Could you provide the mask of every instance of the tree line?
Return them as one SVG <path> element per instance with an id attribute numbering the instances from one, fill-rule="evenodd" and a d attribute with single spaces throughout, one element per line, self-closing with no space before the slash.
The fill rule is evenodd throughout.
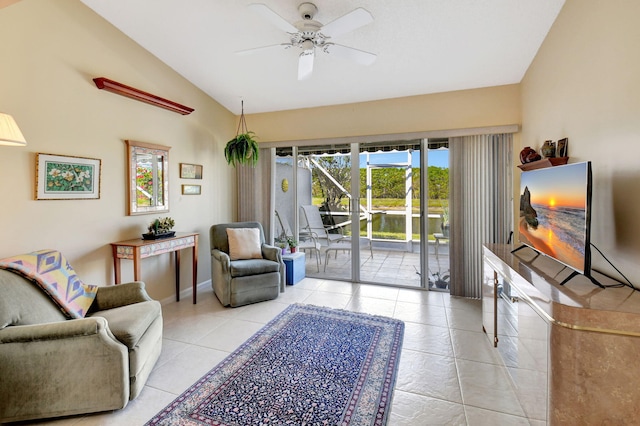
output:
<path id="1" fill-rule="evenodd" d="M 317 198 L 323 198 L 332 210 L 338 209 L 346 195 L 345 191 L 350 192 L 351 183 L 350 176 L 350 158 L 337 156 L 318 159 L 319 164 L 328 172 L 331 178 L 314 167 L 313 174 L 312 197 Z M 406 168 L 375 168 L 371 170 L 372 176 L 372 198 L 379 199 L 404 199 L 406 195 L 405 176 Z M 435 166 L 428 166 L 428 198 L 444 200 L 449 198 L 449 169 Z M 420 196 L 420 168 L 411 168 L 412 198 L 417 200 Z M 360 198 L 366 198 L 366 169 L 360 168 Z"/>

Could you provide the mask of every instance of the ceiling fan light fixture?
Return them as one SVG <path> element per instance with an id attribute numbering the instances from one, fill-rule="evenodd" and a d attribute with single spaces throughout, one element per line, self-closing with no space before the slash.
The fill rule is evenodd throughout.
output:
<path id="1" fill-rule="evenodd" d="M 302 42 L 301 45 L 302 50 L 305 52 L 313 51 L 314 47 L 314 42 L 311 40 L 307 39 Z"/>

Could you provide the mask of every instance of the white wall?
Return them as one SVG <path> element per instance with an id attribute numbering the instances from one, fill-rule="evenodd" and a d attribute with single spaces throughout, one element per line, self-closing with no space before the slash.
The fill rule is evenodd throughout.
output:
<path id="1" fill-rule="evenodd" d="M 521 147 L 528 146 L 539 148 L 545 139 L 556 140 L 568 136 L 570 162 L 591 161 L 593 172 L 592 242 L 631 280 L 640 286 L 640 222 L 638 213 L 640 209 L 640 167 L 637 160 L 640 155 L 640 57 L 638 47 L 640 32 L 637 19 L 640 14 L 640 2 L 633 0 L 567 0 L 561 12 L 522 82 L 522 124 Z M 594 267 L 616 274 L 595 250 L 593 255 Z"/>
<path id="2" fill-rule="evenodd" d="M 0 37 L 3 57 L 0 69 L 0 110 L 13 115 L 28 141 L 26 148 L 0 146 L 0 192 L 3 204 L 0 210 L 0 258 L 47 247 L 58 249 L 66 255 L 83 280 L 95 284 L 104 285 L 114 282 L 110 242 L 139 237 L 150 221 L 161 215 L 126 216 L 126 154 L 124 140 L 130 139 L 170 146 L 170 212 L 164 215 L 174 217 L 177 231 L 200 232 L 199 267 L 198 282 L 210 279 L 208 228 L 212 223 L 232 221 L 234 191 L 233 169 L 227 166 L 223 156 L 224 143 L 235 133 L 236 117 L 177 74 L 78 1 L 23 0 L 0 10 Z M 38 152 L 102 159 L 102 185 L 100 200 L 35 201 L 34 197 L 35 183 L 35 158 Z M 103 76 L 194 108 L 195 112 L 185 116 L 98 89 L 91 79 Z M 173 295 L 173 261 L 170 254 L 143 260 L 142 274 L 152 297 L 163 299 Z M 180 162 L 202 164 L 204 178 L 200 181 L 179 179 Z M 183 255 L 182 288 L 190 288 L 190 253 Z M 181 184 L 202 184 L 202 196 L 181 196 Z M 123 261 L 123 280 L 133 280 L 131 261 Z"/>

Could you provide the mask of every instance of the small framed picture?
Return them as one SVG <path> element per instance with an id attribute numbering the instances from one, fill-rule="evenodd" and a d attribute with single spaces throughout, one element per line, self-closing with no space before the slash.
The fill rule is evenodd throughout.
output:
<path id="1" fill-rule="evenodd" d="M 200 195 L 201 193 L 201 185 L 182 185 L 182 194 L 185 195 Z"/>
<path id="2" fill-rule="evenodd" d="M 565 138 L 558 140 L 556 154 L 557 152 L 557 157 L 567 157 L 568 155 L 568 138 Z"/>
<path id="3" fill-rule="evenodd" d="M 84 199 L 100 199 L 101 160 L 99 159 L 36 153 L 36 200 L 61 200 Z"/>
<path id="4" fill-rule="evenodd" d="M 180 178 L 187 179 L 202 179 L 203 166 L 201 165 L 192 164 L 184 163 L 180 163 Z"/>

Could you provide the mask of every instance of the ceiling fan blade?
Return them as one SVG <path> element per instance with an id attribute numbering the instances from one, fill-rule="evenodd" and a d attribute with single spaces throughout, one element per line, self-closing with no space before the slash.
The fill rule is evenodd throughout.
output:
<path id="1" fill-rule="evenodd" d="M 288 33 L 297 33 L 298 31 L 296 27 L 291 24 L 264 4 L 250 4 L 248 7 L 255 12 L 270 22 L 278 28 Z"/>
<path id="2" fill-rule="evenodd" d="M 374 19 L 370 12 L 362 8 L 358 8 L 346 14 L 323 26 L 320 32 L 325 36 L 334 38 L 354 30 L 367 24 L 373 22 Z"/>
<path id="3" fill-rule="evenodd" d="M 314 50 L 305 50 L 299 55 L 298 74 L 298 80 L 303 80 L 308 79 L 311 75 L 313 70 L 314 58 Z"/>
<path id="4" fill-rule="evenodd" d="M 339 57 L 350 60 L 362 65 L 371 65 L 377 59 L 377 55 L 372 53 L 349 47 L 332 43 L 326 43 L 324 49 L 325 51 L 333 56 Z"/>
<path id="5" fill-rule="evenodd" d="M 285 49 L 290 47 L 293 45 L 290 43 L 281 43 L 283 44 L 279 44 L 266 46 L 255 48 L 248 49 L 240 51 L 235 52 L 236 55 L 242 56 L 257 53 L 259 52 L 272 50 L 280 48 L 281 49 Z"/>

